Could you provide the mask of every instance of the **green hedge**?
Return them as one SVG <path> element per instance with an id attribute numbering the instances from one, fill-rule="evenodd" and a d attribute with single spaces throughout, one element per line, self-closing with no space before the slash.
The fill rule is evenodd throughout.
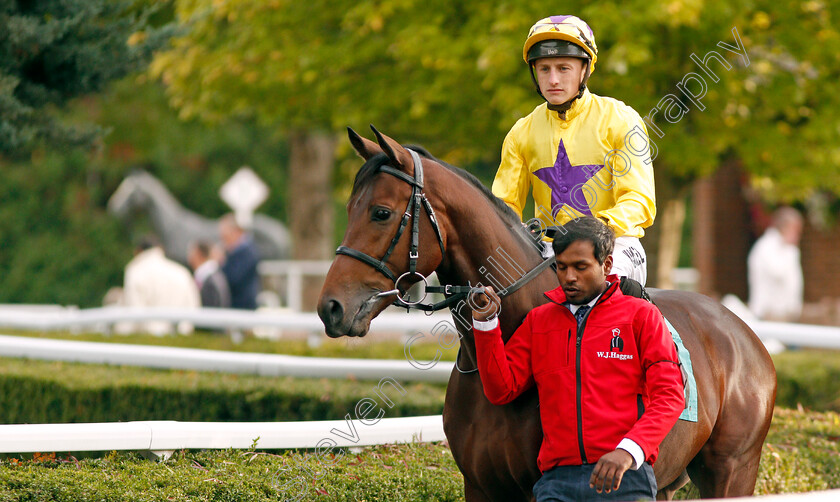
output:
<path id="1" fill-rule="evenodd" d="M 782 407 L 795 408 L 800 405 L 808 409 L 840 411 L 840 352 L 827 350 L 800 350 L 789 351 L 773 356 L 776 368 L 778 386 L 776 404 Z"/>
<path id="2" fill-rule="evenodd" d="M 146 420 L 213 421 L 284 421 L 342 419 L 363 396 L 377 399 L 374 391 L 379 383 L 328 379 L 300 379 L 288 377 L 266 377 L 184 371 L 165 371 L 136 368 L 11 359 L 0 359 L 0 423 L 50 423 Z M 402 395 L 387 383 L 383 390 L 394 402 L 394 408 L 385 408 L 387 417 L 412 416 L 442 413 L 444 386 L 419 383 L 398 382 L 406 392 Z"/>
<path id="3" fill-rule="evenodd" d="M 377 383 L 326 379 L 304 379 L 161 370 L 11 359 L 0 359 L 0 423 L 49 423 L 148 420 L 219 421 L 272 421 L 340 419 L 353 408 L 360 398 L 372 396 Z M 840 357 L 833 351 L 791 351 L 774 356 L 778 377 L 777 406 L 791 408 L 799 406 L 815 410 L 840 410 Z M 395 406 L 387 410 L 389 417 L 435 414 L 442 412 L 444 386 L 420 383 L 399 382 L 406 392 L 403 397 L 392 391 Z"/>
<path id="4" fill-rule="evenodd" d="M 358 455 L 348 455 L 328 469 L 322 469 L 312 457 L 290 452 L 281 456 L 249 452 L 226 451 L 212 452 L 182 452 L 163 464 L 149 462 L 133 454 L 114 453 L 102 459 L 56 460 L 48 456 L 22 461 L 8 460 L 0 461 L 0 501 L 47 500 L 59 502 L 128 501 L 227 501 L 236 502 L 293 500 L 344 501 L 463 501 L 462 478 L 448 449 L 439 445 L 407 445 L 400 447 L 369 448 Z"/>

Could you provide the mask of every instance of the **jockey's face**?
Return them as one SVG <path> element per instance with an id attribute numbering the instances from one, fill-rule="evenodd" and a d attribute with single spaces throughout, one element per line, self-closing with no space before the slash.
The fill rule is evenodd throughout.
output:
<path id="1" fill-rule="evenodd" d="M 586 66 L 582 59 L 571 57 L 556 57 L 554 58 L 541 58 L 536 61 L 534 69 L 538 84 L 543 97 L 551 104 L 560 105 L 570 100 L 578 94 L 580 85 L 583 80 Z"/>
<path id="2" fill-rule="evenodd" d="M 581 305 L 589 302 L 606 289 L 606 277 L 610 272 L 612 264 L 612 256 L 607 257 L 603 264 L 599 264 L 594 254 L 594 246 L 591 242 L 584 240 L 577 240 L 569 245 L 564 251 L 555 257 L 558 278 L 568 301 L 573 304 Z"/>

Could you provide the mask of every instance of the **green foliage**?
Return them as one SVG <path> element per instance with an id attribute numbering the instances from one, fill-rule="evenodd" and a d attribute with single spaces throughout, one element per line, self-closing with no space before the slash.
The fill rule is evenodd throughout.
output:
<path id="1" fill-rule="evenodd" d="M 160 47 L 168 36 L 168 28 L 153 29 L 146 25 L 148 9 L 137 9 L 132 1 L 86 0 L 39 0 L 30 2 L 2 2 L 0 9 L 0 83 L 0 155 L 19 155 L 42 143 L 55 146 L 90 144 L 96 135 L 97 130 L 69 127 L 59 121 L 50 108 L 62 105 L 74 97 L 100 91 L 110 82 L 144 66 L 155 48 Z"/>
<path id="2" fill-rule="evenodd" d="M 36 150 L 28 160 L 0 162 L 5 181 L 0 187 L 0 238 L 4 244 L 0 257 L 0 303 L 57 303 L 87 307 L 100 306 L 108 288 L 122 285 L 124 265 L 131 259 L 134 240 L 150 228 L 143 217 L 129 230 L 105 211 L 108 199 L 131 168 L 142 167 L 158 177 L 187 208 L 207 217 L 219 217 L 228 210 L 217 193 L 220 187 L 241 165 L 250 165 L 269 186 L 271 196 L 259 210 L 281 219 L 285 213 L 284 197 L 285 171 L 277 167 L 288 155 L 283 144 L 271 132 L 247 122 L 230 121 L 223 127 L 212 128 L 194 121 L 182 121 L 167 105 L 158 85 L 129 77 L 112 86 L 99 97 L 75 101 L 64 116 L 72 123 L 96 122 L 112 132 L 104 136 L 99 155 L 90 155 L 78 150 L 61 153 L 54 150 Z"/>
<path id="3" fill-rule="evenodd" d="M 20 163 L 8 164 L 3 167 L 4 181 L 0 187 L 0 239 L 3 243 L 3 251 L 0 255 L 0 303 L 54 303 L 77 305 L 100 305 L 108 285 L 122 284 L 122 268 L 131 252 L 117 222 L 97 207 L 107 196 L 100 187 L 89 185 L 88 171 L 84 154 L 62 155 L 48 154 L 27 164 Z"/>
<path id="4" fill-rule="evenodd" d="M 197 334 L 187 337 L 158 337 L 147 335 L 135 335 L 115 337 L 97 334 L 31 333 L 20 332 L 18 336 L 28 336 L 54 339 L 153 345 L 247 352 L 276 353 L 301 356 L 320 357 L 394 359 L 405 360 L 405 344 L 395 341 L 377 341 L 370 338 L 358 339 L 329 339 L 325 337 L 322 344 L 313 348 L 304 340 L 288 340 L 272 341 L 249 337 L 239 344 L 234 344 L 229 337 L 212 334 Z M 813 410 L 840 412 L 840 358 L 837 351 L 796 350 L 784 352 L 773 356 L 777 374 L 777 389 L 776 406 L 790 408 L 801 406 Z M 457 348 L 444 350 L 435 344 L 423 342 L 411 345 L 412 357 L 418 361 L 429 361 L 439 356 L 442 361 L 453 361 L 457 353 Z"/>
<path id="5" fill-rule="evenodd" d="M 499 144 L 504 133 L 491 106 L 482 106 L 488 96 L 480 87 L 480 76 L 474 75 L 477 52 L 474 34 L 483 30 L 481 12 L 487 8 L 483 3 L 463 4 L 436 0 L 432 2 L 311 2 L 240 0 L 221 3 L 204 0 L 177 1 L 178 20 L 189 30 L 174 40 L 170 50 L 157 54 L 151 71 L 166 83 L 172 104 L 185 116 L 217 122 L 242 115 L 259 117 L 264 123 L 275 124 L 287 131 L 304 130 L 341 131 L 347 124 L 366 129 L 369 123 L 380 124 L 385 132 L 407 141 L 420 142 L 456 163 L 487 155 L 496 156 L 495 148 L 475 148 L 481 135 L 492 129 L 492 136 Z"/>
<path id="6" fill-rule="evenodd" d="M 280 455 L 230 451 L 180 452 L 164 464 L 152 463 L 133 454 L 113 453 L 105 458 L 74 461 L 44 455 L 32 460 L 13 459 L 0 462 L 0 500 L 45 500 L 82 502 L 103 501 L 234 501 L 238 502 L 290 500 L 307 500 L 330 501 L 463 501 L 461 476 L 448 449 L 441 445 L 413 445 L 366 448 L 360 455 L 347 455 L 333 467 L 316 474 L 311 471 L 320 467 L 311 455 L 290 452 Z"/>
<path id="7" fill-rule="evenodd" d="M 0 418 L 1 423 L 49 423 L 145 420 L 218 421 L 285 421 L 343 419 L 361 398 L 375 396 L 376 382 L 366 382 L 320 379 L 297 379 L 289 377 L 265 377 L 183 371 L 170 371 L 10 359 L 3 359 L 0 368 Z M 388 387 L 388 395 L 396 405 L 385 409 L 387 417 L 412 416 L 442 413 L 444 389 L 440 386 L 418 383 L 399 382 L 406 391 L 403 396 Z"/>
<path id="8" fill-rule="evenodd" d="M 281 167 L 289 157 L 286 145 L 275 131 L 260 127 L 247 120 L 229 120 L 225 124 L 212 127 L 194 120 L 183 120 L 168 106 L 161 86 L 140 75 L 121 80 L 100 95 L 99 99 L 80 103 L 72 109 L 74 116 L 82 120 L 95 120 L 110 130 L 105 137 L 102 155 L 91 158 L 92 166 L 100 176 L 109 196 L 131 169 L 141 167 L 158 177 L 181 203 L 188 209 L 208 217 L 218 217 L 230 210 L 221 199 L 218 192 L 220 187 L 240 166 L 249 165 L 269 187 L 270 198 L 257 210 L 283 221 L 286 213 L 285 200 L 286 172 Z"/>
<path id="9" fill-rule="evenodd" d="M 759 472 L 755 490 L 756 495 L 806 492 L 840 488 L 840 416 L 835 412 L 822 413 L 808 412 L 777 408 L 774 413 L 773 421 L 763 448 Z M 694 485 L 690 483 L 678 492 L 675 499 L 699 499 L 699 493 Z"/>
<path id="10" fill-rule="evenodd" d="M 473 2 L 361 1 L 339 6 L 320 2 L 177 0 L 178 21 L 189 29 L 153 61 L 152 70 L 166 83 L 172 104 L 184 114 L 216 121 L 246 113 L 291 129 L 329 129 L 337 132 L 348 124 L 357 128 L 372 123 L 401 140 L 425 142 L 432 152 L 462 166 L 480 160 L 497 161 L 502 138 L 513 123 L 540 102 L 521 59 L 521 45 L 532 22 L 551 14 L 579 14 L 594 28 L 600 51 L 598 64 L 590 82 L 594 92 L 622 99 L 645 115 L 670 93 L 689 111 L 672 126 L 660 111 L 653 121 L 666 137 L 653 137 L 659 149 L 657 174 L 680 186 L 717 168 L 722 158 L 739 157 L 771 198 L 802 199 L 818 188 L 840 192 L 840 176 L 834 167 L 840 160 L 840 134 L 835 116 L 817 110 L 837 108 L 838 55 L 836 51 L 838 4 L 829 2 L 715 0 L 703 2 L 633 1 L 566 2 L 562 12 L 546 11 L 543 5 L 518 2 Z M 692 71 L 705 79 L 704 111 L 678 90 L 676 85 Z M 715 61 L 708 63 L 721 80 L 714 83 L 689 57 L 693 53 L 701 58 L 714 49 L 733 66 L 728 71 Z M 720 41 L 735 47 L 733 26 L 747 50 L 749 62 L 717 45 Z M 688 86 L 700 95 L 698 82 Z"/>
<path id="11" fill-rule="evenodd" d="M 837 351 L 819 350 L 801 350 L 797 351 L 789 351 L 773 356 L 776 368 L 778 385 L 776 402 L 778 406 L 794 408 L 801 405 L 808 409 L 840 411 L 840 361 Z"/>
<path id="12" fill-rule="evenodd" d="M 212 501 L 225 500 L 246 501 L 293 500 L 301 494 L 304 501 L 463 501 L 463 481 L 448 447 L 439 444 L 367 447 L 359 454 L 346 452 L 329 467 L 311 452 L 287 451 L 278 455 L 256 451 L 180 451 L 164 463 L 150 462 L 133 453 L 112 453 L 102 458 L 79 460 L 49 453 L 13 457 L 0 461 L 0 501 L 25 500 L 53 500 L 57 502 L 95 501 Z M 763 451 L 756 491 L 757 495 L 813 491 L 829 488 L 840 488 L 840 417 L 835 413 L 806 413 L 789 410 L 777 410 Z M 697 498 L 696 488 L 691 486 L 678 493 L 677 499 Z"/>

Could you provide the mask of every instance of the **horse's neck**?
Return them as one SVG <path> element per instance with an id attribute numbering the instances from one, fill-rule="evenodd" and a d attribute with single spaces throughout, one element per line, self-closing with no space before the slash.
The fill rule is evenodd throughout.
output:
<path id="1" fill-rule="evenodd" d="M 158 180 L 149 180 L 144 189 L 148 197 L 149 202 L 148 207 L 149 216 L 152 221 L 153 226 L 157 229 L 159 233 L 168 234 L 174 231 L 182 226 L 187 212 L 172 194 Z"/>
<path id="2" fill-rule="evenodd" d="M 503 223 L 499 221 L 499 228 L 493 229 L 491 233 L 477 232 L 462 233 L 468 240 L 462 240 L 458 248 L 447 254 L 448 263 L 444 270 L 438 271 L 438 275 L 449 284 L 480 284 L 486 286 L 493 286 L 497 292 L 508 286 L 540 262 L 538 254 L 525 242 Z M 471 222 L 476 223 L 474 218 Z"/>
<path id="3" fill-rule="evenodd" d="M 456 244 L 447 250 L 447 261 L 438 271 L 438 276 L 443 284 L 492 286 L 497 292 L 509 286 L 540 263 L 542 259 L 531 244 L 488 204 L 484 214 L 467 207 L 463 213 L 449 214 L 450 222 L 459 222 L 454 228 Z M 549 270 L 526 284 L 515 294 L 502 299 L 500 318 L 504 340 L 508 339 L 527 313 L 542 302 L 542 293 L 554 286 Z M 462 337 L 462 366 L 475 368 L 475 352 L 474 339 L 471 329 L 472 313 L 468 304 L 460 304 L 452 313 Z"/>

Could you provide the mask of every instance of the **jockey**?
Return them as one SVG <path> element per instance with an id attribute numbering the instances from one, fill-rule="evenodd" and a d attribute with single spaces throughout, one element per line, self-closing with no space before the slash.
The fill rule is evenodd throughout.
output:
<path id="1" fill-rule="evenodd" d="M 529 191 L 533 187 L 536 220 L 543 228 L 559 226 L 582 215 L 592 215 L 604 222 L 617 236 L 613 258 L 613 273 L 645 284 L 647 274 L 646 255 L 639 239 L 653 222 L 656 214 L 653 172 L 650 154 L 650 143 L 644 122 L 632 108 L 617 100 L 592 94 L 587 88 L 587 82 L 595 67 L 598 52 L 593 31 L 584 21 L 574 16 L 552 16 L 539 21 L 531 28 L 523 49 L 523 58 L 527 62 L 538 93 L 546 102 L 538 106 L 527 116 L 517 121 L 504 141 L 499 168 L 491 190 L 521 216 Z"/>

